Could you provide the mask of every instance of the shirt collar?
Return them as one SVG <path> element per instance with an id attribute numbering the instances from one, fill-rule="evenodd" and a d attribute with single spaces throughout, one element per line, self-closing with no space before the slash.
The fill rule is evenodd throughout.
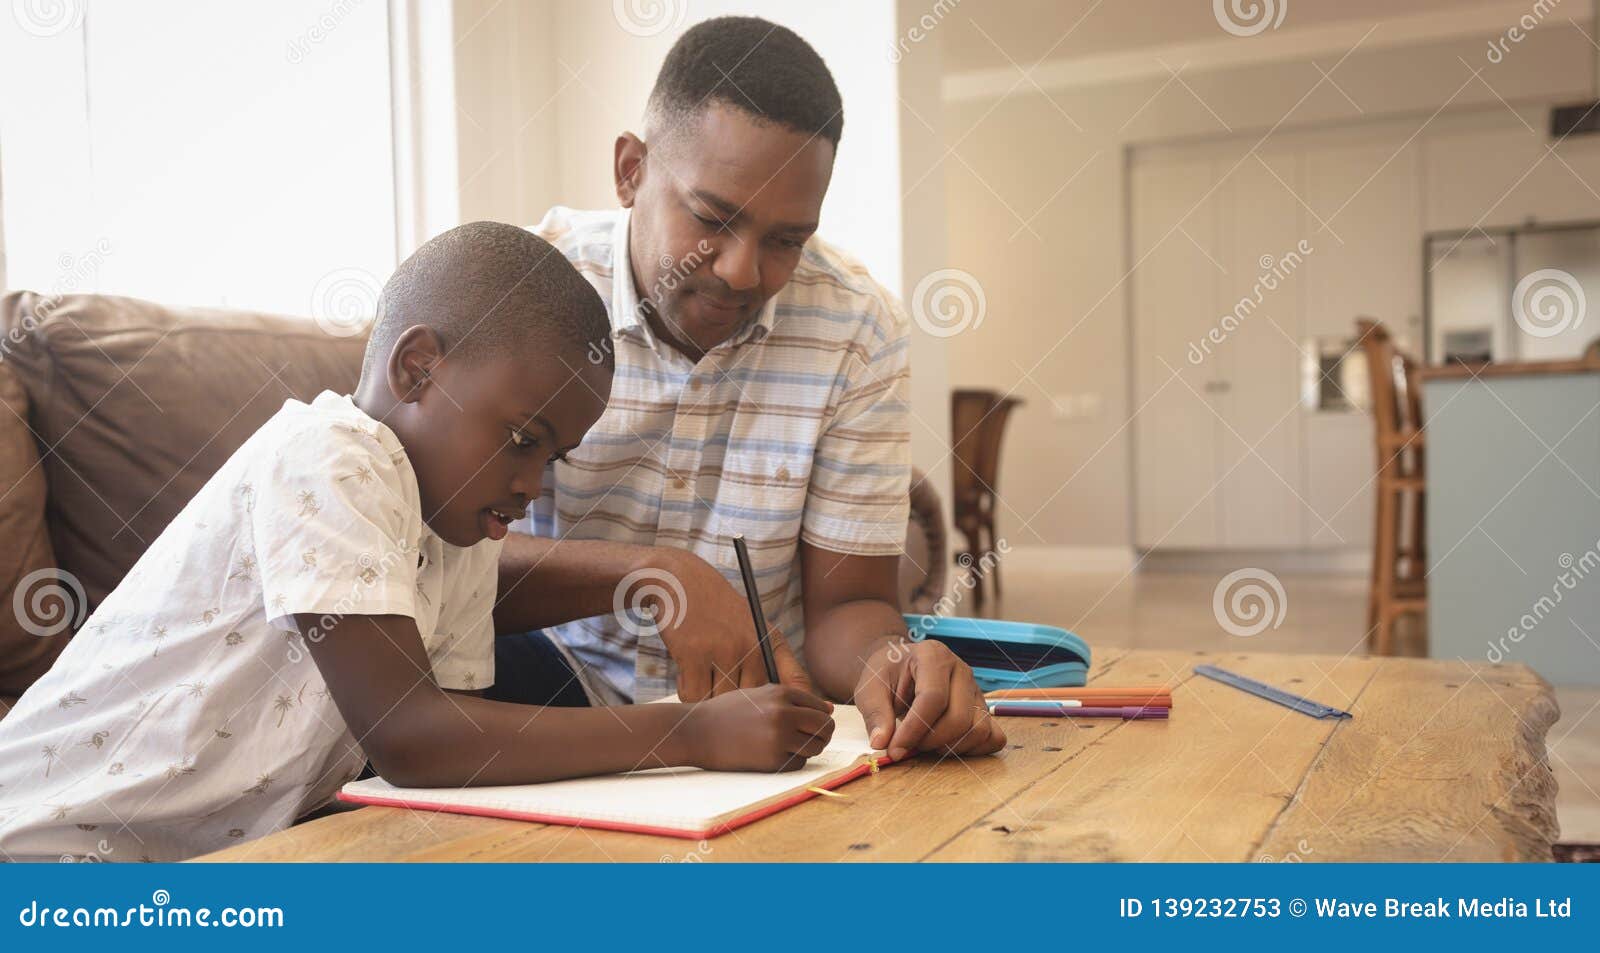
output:
<path id="1" fill-rule="evenodd" d="M 631 209 L 620 209 L 613 229 L 612 246 L 612 269 L 613 283 L 611 309 L 611 324 L 614 331 L 619 332 L 645 326 L 640 315 L 638 298 L 633 280 L 629 244 L 629 230 L 631 219 Z"/>
<path id="2" fill-rule="evenodd" d="M 392 460 L 408 459 L 404 447 L 394 433 L 385 423 L 370 416 L 356 404 L 352 395 L 339 393 L 325 389 L 314 398 L 309 406 L 319 411 L 331 414 L 342 419 L 343 425 L 377 444 Z"/>
<path id="3" fill-rule="evenodd" d="M 632 209 L 625 208 L 620 211 L 613 229 L 612 268 L 613 282 L 610 318 L 614 336 L 636 328 L 654 343 L 654 335 L 641 317 L 640 303 L 633 280 L 629 240 Z M 755 319 L 737 333 L 729 342 L 735 346 L 754 340 L 764 339 L 774 326 L 777 303 L 777 295 L 767 301 Z"/>

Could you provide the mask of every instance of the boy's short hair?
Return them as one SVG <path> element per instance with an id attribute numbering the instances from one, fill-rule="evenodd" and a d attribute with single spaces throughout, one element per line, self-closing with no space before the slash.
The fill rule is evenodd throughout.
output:
<path id="1" fill-rule="evenodd" d="M 364 357 L 362 376 L 381 374 L 400 335 L 411 326 L 424 325 L 438 333 L 448 358 L 471 361 L 487 355 L 516 355 L 530 345 L 541 345 L 563 356 L 575 369 L 585 363 L 613 366 L 609 317 L 597 292 L 556 248 L 530 231 L 509 224 L 481 221 L 457 226 L 427 241 L 402 263 L 384 286 Z"/>
<path id="2" fill-rule="evenodd" d="M 789 29 L 760 18 L 731 16 L 709 19 L 693 26 L 676 41 L 664 60 L 648 102 L 649 123 L 661 130 L 687 124 L 713 102 L 732 106 L 761 121 L 778 123 L 803 135 L 823 138 L 837 149 L 842 134 L 843 116 L 841 95 L 824 61 L 807 42 Z"/>

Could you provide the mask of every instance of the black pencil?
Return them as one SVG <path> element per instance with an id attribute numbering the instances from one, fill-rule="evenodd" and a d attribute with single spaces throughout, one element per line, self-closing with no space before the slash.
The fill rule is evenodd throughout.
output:
<path id="1" fill-rule="evenodd" d="M 744 538 L 742 534 L 734 534 L 733 542 L 754 624 L 758 644 L 760 648 L 769 682 L 774 683 L 780 682 L 775 659 L 770 642 L 768 631 L 760 603 L 755 577 Z"/>

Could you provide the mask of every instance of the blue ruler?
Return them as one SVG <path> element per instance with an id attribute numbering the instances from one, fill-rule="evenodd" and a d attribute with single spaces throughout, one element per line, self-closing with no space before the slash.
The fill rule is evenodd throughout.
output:
<path id="1" fill-rule="evenodd" d="M 1201 665 L 1194 668 L 1194 672 L 1297 711 L 1315 718 L 1353 718 L 1350 713 L 1290 693 L 1269 685 L 1210 665 Z"/>

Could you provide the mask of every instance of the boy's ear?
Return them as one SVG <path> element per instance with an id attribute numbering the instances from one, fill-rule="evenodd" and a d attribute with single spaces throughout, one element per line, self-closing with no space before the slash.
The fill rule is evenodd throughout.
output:
<path id="1" fill-rule="evenodd" d="M 423 325 L 415 325 L 402 332 L 391 351 L 387 369 L 389 389 L 396 400 L 403 403 L 416 402 L 429 385 L 431 375 L 443 358 L 444 349 L 438 335 L 433 329 Z"/>
<path id="2" fill-rule="evenodd" d="M 630 132 L 623 132 L 617 138 L 614 148 L 614 175 L 616 192 L 621 208 L 632 208 L 642 181 L 644 163 L 648 150 L 646 143 Z"/>

